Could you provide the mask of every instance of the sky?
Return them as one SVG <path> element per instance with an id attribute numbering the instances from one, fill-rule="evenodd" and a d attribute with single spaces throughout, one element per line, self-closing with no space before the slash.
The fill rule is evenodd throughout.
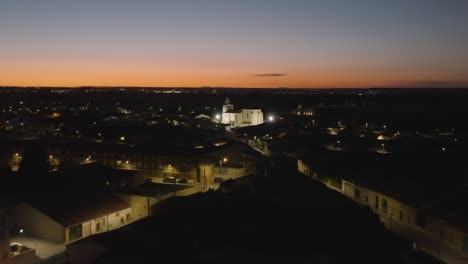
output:
<path id="1" fill-rule="evenodd" d="M 224 87 L 356 88 L 379 87 L 468 87 L 468 0 L 462 0 L 200 0 L 4 0 L 0 0 L 0 86 L 83 86 Z"/>

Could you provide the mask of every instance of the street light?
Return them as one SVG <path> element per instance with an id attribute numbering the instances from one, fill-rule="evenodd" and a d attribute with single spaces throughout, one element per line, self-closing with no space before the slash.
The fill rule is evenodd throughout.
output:
<path id="1" fill-rule="evenodd" d="M 172 172 L 172 176 L 174 179 L 174 184 L 177 184 L 177 180 L 175 176 L 174 169 L 174 167 L 170 164 L 169 163 L 168 168 L 171 168 Z"/>
<path id="2" fill-rule="evenodd" d="M 269 123 L 270 122 L 273 122 L 274 120 L 274 118 L 271 114 L 268 118 Z"/>
<path id="3" fill-rule="evenodd" d="M 385 150 L 385 144 L 381 144 L 382 148 L 382 150 L 385 154 L 386 151 Z"/>
<path id="4" fill-rule="evenodd" d="M 341 142 L 339 139 L 337 142 L 338 146 L 338 150 L 341 150 Z"/>

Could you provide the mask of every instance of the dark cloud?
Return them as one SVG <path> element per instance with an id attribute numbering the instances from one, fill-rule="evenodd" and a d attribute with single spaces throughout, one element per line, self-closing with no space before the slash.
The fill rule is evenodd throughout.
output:
<path id="1" fill-rule="evenodd" d="M 389 86 L 396 87 L 421 88 L 446 88 L 459 87 L 466 86 L 466 83 L 461 83 L 449 81 L 402 81 L 404 82 L 398 82 L 389 84 Z"/>
<path id="2" fill-rule="evenodd" d="M 287 76 L 287 74 L 283 73 L 269 73 L 267 74 L 256 74 L 255 77 L 280 77 Z"/>

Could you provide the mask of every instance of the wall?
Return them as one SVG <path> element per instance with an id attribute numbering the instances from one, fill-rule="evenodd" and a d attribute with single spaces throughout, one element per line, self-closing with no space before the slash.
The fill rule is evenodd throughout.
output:
<path id="1" fill-rule="evenodd" d="M 392 227 L 391 225 L 396 222 L 401 224 L 410 225 L 417 225 L 419 222 L 417 209 L 409 205 L 386 195 L 362 186 L 343 180 L 341 185 L 342 189 L 332 186 L 331 182 L 323 182 L 329 187 L 341 192 L 345 195 L 362 205 L 370 207 L 372 211 L 378 215 L 388 228 Z M 301 160 L 298 160 L 297 164 L 298 166 L 298 171 L 306 175 L 316 178 L 318 178 L 309 165 Z"/>
<path id="2" fill-rule="evenodd" d="M 105 215 L 101 217 L 99 217 L 90 221 L 90 233 L 91 235 L 99 233 L 106 232 L 108 229 L 108 223 Z M 83 232 L 85 232 L 85 226 L 83 226 Z M 99 228 L 98 230 L 98 226 L 99 224 Z"/>
<path id="3" fill-rule="evenodd" d="M 214 183 L 215 166 L 211 164 L 201 164 L 197 167 L 199 167 L 197 174 L 197 178 L 196 181 L 200 183 L 205 187 L 206 187 L 209 185 Z"/>
<path id="4" fill-rule="evenodd" d="M 312 170 L 308 164 L 303 162 L 302 160 L 297 160 L 297 165 L 298 171 L 308 176 L 320 181 L 325 184 L 329 188 L 339 192 L 343 192 L 343 183 L 341 179 L 333 179 L 329 177 L 322 177 Z"/>
<path id="5" fill-rule="evenodd" d="M 424 228 L 432 234 L 436 238 L 445 243 L 445 244 L 460 250 L 463 250 L 465 245 L 465 235 L 462 229 L 457 228 L 451 225 L 445 221 L 434 217 L 428 217 Z"/>
<path id="6" fill-rule="evenodd" d="M 108 230 L 114 230 L 121 227 L 126 225 L 132 222 L 131 219 L 131 207 L 130 207 L 123 210 L 109 214 L 107 216 Z"/>
<path id="7" fill-rule="evenodd" d="M 67 227 L 65 231 L 65 243 L 71 243 L 93 235 L 117 229 L 128 224 L 132 222 L 131 215 L 132 211 L 130 207 L 123 210 L 106 215 L 81 223 L 82 229 L 82 236 L 79 238 L 70 241 L 70 228 L 72 227 Z M 98 228 L 98 223 L 99 225 L 99 231 Z"/>
<path id="8" fill-rule="evenodd" d="M 38 210 L 25 203 L 22 203 L 17 206 L 13 208 L 12 212 L 14 220 L 14 224 L 17 229 L 24 229 L 25 234 L 34 236 L 48 240 L 56 242 L 61 243 L 65 242 L 65 228 Z"/>
<path id="9" fill-rule="evenodd" d="M 263 123 L 263 114 L 261 110 L 259 109 L 242 109 L 241 116 L 242 116 L 242 120 L 243 122 L 247 122 L 251 123 L 249 125 L 255 126 Z"/>
<path id="10" fill-rule="evenodd" d="M 415 225 L 419 222 L 417 217 L 418 215 L 417 209 L 409 205 L 386 195 L 347 181 L 343 181 L 343 193 L 347 196 L 359 203 L 370 207 L 373 212 L 380 216 L 388 228 L 394 228 L 393 223 L 408 225 Z"/>
<path id="11" fill-rule="evenodd" d="M 214 178 L 219 177 L 224 179 L 225 180 L 232 179 L 236 179 L 247 175 L 245 167 L 238 167 L 218 166 L 214 168 Z"/>
<path id="12" fill-rule="evenodd" d="M 158 199 L 154 197 L 150 197 L 137 195 L 125 194 L 119 194 L 118 197 L 125 202 L 131 206 L 131 220 L 132 222 L 146 217 L 151 214 L 151 207 L 158 202 Z"/>

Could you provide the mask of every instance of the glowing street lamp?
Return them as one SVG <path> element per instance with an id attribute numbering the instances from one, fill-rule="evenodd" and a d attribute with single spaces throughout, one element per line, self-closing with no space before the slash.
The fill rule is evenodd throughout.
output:
<path id="1" fill-rule="evenodd" d="M 123 136 L 122 135 L 119 139 L 121 140 L 119 141 L 125 141 L 125 137 Z"/>
<path id="2" fill-rule="evenodd" d="M 172 176 L 174 179 L 174 184 L 177 184 L 177 180 L 175 176 L 174 169 L 174 167 L 170 164 L 168 164 L 168 169 L 169 167 L 172 171 Z"/>
<path id="3" fill-rule="evenodd" d="M 270 122 L 273 122 L 274 120 L 274 118 L 271 114 L 268 118 L 269 123 Z"/>

